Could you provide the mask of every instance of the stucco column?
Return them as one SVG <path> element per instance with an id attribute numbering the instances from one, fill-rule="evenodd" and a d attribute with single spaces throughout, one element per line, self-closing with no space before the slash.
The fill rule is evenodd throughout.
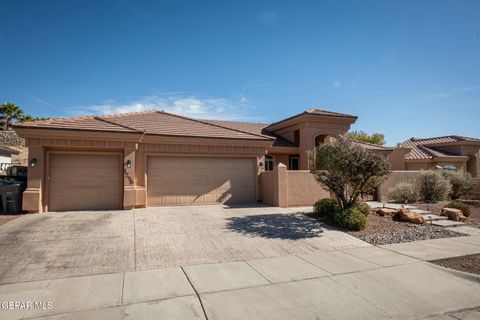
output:
<path id="1" fill-rule="evenodd" d="M 300 163 L 299 170 L 308 170 L 309 168 L 308 152 L 314 149 L 315 145 L 315 140 L 316 132 L 315 128 L 304 127 L 300 129 L 300 143 L 299 147 Z"/>
<path id="2" fill-rule="evenodd" d="M 287 168 L 284 164 L 280 163 L 274 168 L 273 175 L 274 173 L 274 205 L 280 207 L 288 207 L 287 188 Z"/>
<path id="3" fill-rule="evenodd" d="M 31 141 L 26 141 L 29 146 L 28 161 L 28 180 L 27 189 L 23 192 L 22 209 L 31 213 L 36 213 L 43 212 L 42 199 L 42 187 L 44 178 L 45 156 L 44 150 L 42 146 L 36 145 L 32 145 Z M 35 166 L 29 165 L 33 162 L 35 162 Z"/>
<path id="4" fill-rule="evenodd" d="M 129 143 L 124 146 L 123 167 L 124 198 L 123 205 L 124 209 L 130 209 L 141 206 L 142 199 L 141 195 L 139 196 L 136 184 L 137 180 L 136 175 L 136 154 L 138 145 L 135 143 Z"/>

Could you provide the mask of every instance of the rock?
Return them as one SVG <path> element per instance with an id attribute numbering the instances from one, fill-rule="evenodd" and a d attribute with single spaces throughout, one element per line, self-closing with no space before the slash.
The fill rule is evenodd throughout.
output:
<path id="1" fill-rule="evenodd" d="M 380 208 L 379 210 L 378 208 L 377 214 L 380 216 L 392 216 L 396 214 L 398 210 L 386 208 Z"/>
<path id="2" fill-rule="evenodd" d="M 425 218 L 420 214 L 416 214 L 410 211 L 409 209 L 403 208 L 404 209 L 399 209 L 396 213 L 393 218 L 397 220 L 408 222 L 416 224 L 421 224 L 425 223 Z"/>
<path id="3" fill-rule="evenodd" d="M 461 221 L 463 222 L 467 220 L 468 219 L 464 216 L 462 211 L 458 209 L 452 208 L 443 208 L 442 211 L 442 215 L 443 215 L 447 216 L 449 220 L 457 221 Z"/>

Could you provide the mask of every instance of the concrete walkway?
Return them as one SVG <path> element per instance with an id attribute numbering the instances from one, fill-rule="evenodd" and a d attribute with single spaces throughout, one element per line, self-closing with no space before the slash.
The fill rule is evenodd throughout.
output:
<path id="1" fill-rule="evenodd" d="M 480 236 L 431 240 L 378 247 L 369 246 L 342 250 L 318 251 L 302 254 L 270 258 L 139 271 L 0 285 L 0 301 L 34 301 L 48 305 L 42 309 L 0 311 L 0 319 L 227 319 L 420 319 L 428 317 L 436 319 L 454 319 L 459 315 L 476 319 L 480 305 L 480 277 L 450 270 L 421 261 L 427 259 L 475 253 L 480 253 Z"/>

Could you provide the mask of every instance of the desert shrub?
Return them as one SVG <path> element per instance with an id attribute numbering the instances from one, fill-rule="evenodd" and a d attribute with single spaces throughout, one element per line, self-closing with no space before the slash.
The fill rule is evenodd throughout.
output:
<path id="1" fill-rule="evenodd" d="M 459 201 L 452 201 L 444 207 L 448 208 L 452 208 L 461 210 L 464 216 L 468 217 L 470 214 L 470 207 L 466 204 Z"/>
<path id="2" fill-rule="evenodd" d="M 390 190 L 389 194 L 389 198 L 399 203 L 412 203 L 416 201 L 418 197 L 417 189 L 416 188 L 414 184 L 405 182 L 401 182 L 391 189 Z"/>
<path id="3" fill-rule="evenodd" d="M 451 186 L 450 197 L 454 200 L 459 198 L 468 194 L 474 190 L 477 183 L 477 181 L 469 172 L 463 173 L 454 172 L 446 174 Z"/>
<path id="4" fill-rule="evenodd" d="M 338 226 L 349 230 L 356 231 L 362 230 L 366 227 L 367 221 L 366 217 L 359 209 L 354 206 L 349 208 L 337 211 L 333 216 L 333 220 L 334 224 Z"/>
<path id="5" fill-rule="evenodd" d="M 368 216 L 370 213 L 370 209 L 369 205 L 365 202 L 358 202 L 355 206 L 360 212 L 366 216 Z"/>
<path id="6" fill-rule="evenodd" d="M 335 200 L 326 198 L 325 199 L 321 199 L 317 201 L 314 205 L 314 214 L 315 214 L 321 217 L 332 217 L 334 213 L 338 210 L 339 206 Z"/>
<path id="7" fill-rule="evenodd" d="M 334 143 L 324 144 L 315 149 L 315 151 L 309 153 L 310 170 L 318 182 L 326 189 L 334 194 L 341 208 L 344 209 L 354 206 L 357 201 L 362 194 L 367 194 L 373 191 L 389 173 L 389 163 L 385 158 L 368 150 L 364 149 L 353 143 L 347 140 L 340 140 Z"/>
<path id="8" fill-rule="evenodd" d="M 418 194 L 421 201 L 429 203 L 437 202 L 446 199 L 450 191 L 450 183 L 441 172 L 437 171 L 429 170 L 422 170 L 416 178 L 416 189 L 418 190 Z"/>

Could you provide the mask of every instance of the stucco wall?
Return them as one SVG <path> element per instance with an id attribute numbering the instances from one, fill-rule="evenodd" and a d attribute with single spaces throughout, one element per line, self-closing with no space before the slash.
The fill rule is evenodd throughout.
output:
<path id="1" fill-rule="evenodd" d="M 273 205 L 274 205 L 274 176 L 273 171 L 270 171 L 266 172 L 262 172 L 259 176 L 260 181 L 259 185 L 260 185 L 262 190 L 261 195 L 262 193 L 262 197 L 261 199 L 264 204 Z"/>
<path id="2" fill-rule="evenodd" d="M 415 179 L 419 172 L 420 171 L 413 171 L 409 170 L 409 171 L 400 170 L 398 171 L 392 171 L 385 181 L 378 187 L 377 195 L 377 199 L 384 202 L 389 201 L 388 196 L 391 189 L 401 182 L 406 182 L 413 183 Z"/>
<path id="3" fill-rule="evenodd" d="M 317 182 L 314 177 L 309 171 L 303 170 L 287 171 L 285 165 L 281 164 L 275 167 L 274 171 L 266 172 L 261 172 L 260 177 L 263 197 L 262 202 L 269 205 L 285 207 L 292 206 L 311 206 L 318 200 L 324 198 L 330 198 L 330 193 L 321 187 Z"/>
<path id="4" fill-rule="evenodd" d="M 321 187 L 312 174 L 308 171 L 287 171 L 287 196 L 288 206 L 301 206 L 305 205 L 309 206 L 314 204 L 318 200 L 324 198 L 330 198 L 330 193 L 326 190 Z"/>

